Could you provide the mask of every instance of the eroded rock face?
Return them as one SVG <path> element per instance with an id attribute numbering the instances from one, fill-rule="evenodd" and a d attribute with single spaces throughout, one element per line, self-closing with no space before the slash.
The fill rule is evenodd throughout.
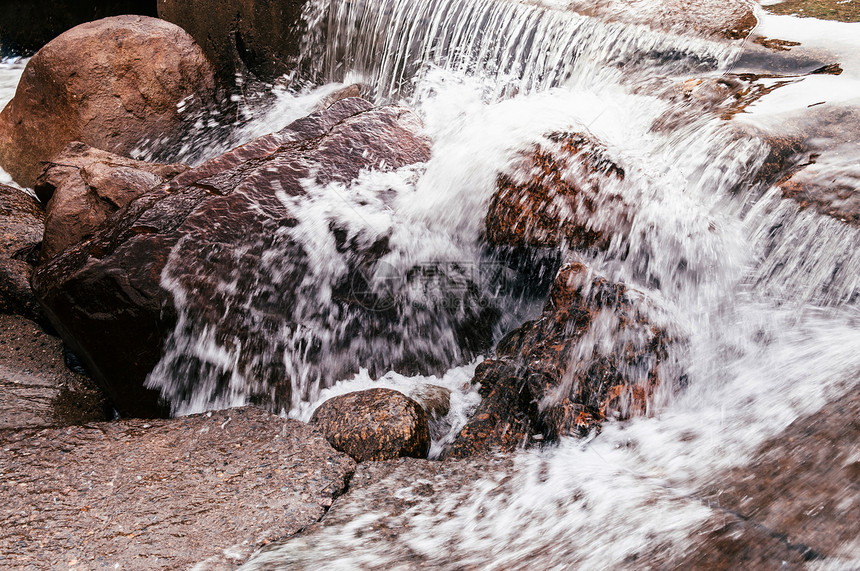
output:
<path id="1" fill-rule="evenodd" d="M 31 186 L 42 169 L 42 161 L 50 160 L 70 142 L 77 141 L 118 154 L 127 155 L 147 140 L 159 140 L 165 146 L 181 137 L 197 117 L 197 112 L 215 105 L 215 81 L 212 68 L 199 46 L 179 27 L 159 19 L 142 16 L 117 16 L 80 25 L 66 32 L 42 48 L 28 63 L 13 99 L 0 114 L 0 164 L 21 186 Z"/>
<path id="2" fill-rule="evenodd" d="M 323 112 L 299 120 L 281 131 L 256 140 L 182 174 L 138 198 L 116 216 L 114 223 L 77 248 L 67 250 L 38 270 L 32 283 L 50 319 L 124 415 L 165 415 L 157 392 L 142 386 L 171 334 L 172 359 L 165 366 L 167 381 L 176 382 L 169 397 L 179 398 L 196 389 L 196 381 L 206 376 L 213 398 L 229 388 L 233 373 L 243 375 L 251 392 L 278 409 L 290 403 L 290 373 L 284 366 L 284 353 L 292 339 L 278 333 L 296 326 L 289 322 L 308 263 L 307 253 L 288 233 L 298 223 L 289 206 L 306 192 L 303 179 L 319 185 L 351 182 L 362 169 L 393 169 L 429 158 L 429 147 L 416 116 L 399 107 L 374 108 L 362 99 L 345 99 Z M 375 353 L 373 345 L 351 346 L 359 327 L 365 340 L 390 335 L 390 315 L 357 304 L 348 276 L 343 288 L 334 290 L 337 332 L 344 352 L 365 367 Z M 232 369 L 220 369 L 183 349 L 183 338 L 193 344 L 201 334 L 228 353 L 234 351 L 237 359 Z M 355 261 L 383 253 L 385 244 L 346 244 L 342 247 L 354 249 Z M 322 359 L 313 340 L 297 340 L 308 359 Z M 401 354 L 402 361 L 421 361 L 422 354 Z M 184 317 L 177 332 L 177 311 Z M 161 286 L 167 278 L 171 292 Z"/>
<path id="3" fill-rule="evenodd" d="M 302 423 L 272 415 L 256 408 L 241 408 L 170 420 L 129 420 L 60 429 L 7 433 L 0 437 L 4 451 L 0 458 L 0 487 L 4 500 L 0 513 L 5 528 L 17 530 L 0 538 L 0 560 L 5 568 L 64 568 L 74 559 L 85 568 L 160 569 L 188 569 L 197 564 L 208 570 L 233 569 L 262 544 L 287 536 L 318 520 L 346 486 L 356 464 L 347 456 L 332 449 L 319 432 Z"/>
<path id="4" fill-rule="evenodd" d="M 497 346 L 497 357 L 479 364 L 474 381 L 481 384 L 482 403 L 450 448 L 442 454 L 446 457 L 462 457 L 494 450 L 509 450 L 538 441 L 553 440 L 561 436 L 586 434 L 608 418 L 622 419 L 647 413 L 658 387 L 677 386 L 679 380 L 672 371 L 661 367 L 667 356 L 668 337 L 665 331 L 649 323 L 635 294 L 624 287 L 595 275 L 582 263 L 572 262 L 564 265 L 559 271 L 541 316 L 507 335 Z"/>
<path id="5" fill-rule="evenodd" d="M 35 320 L 42 320 L 43 316 L 30 287 L 30 280 L 34 265 L 38 259 L 44 226 L 44 209 L 35 199 L 18 189 L 0 184 L 0 313 L 22 315 Z"/>
<path id="6" fill-rule="evenodd" d="M 340 395 L 324 402 L 313 414 L 309 424 L 319 427 L 334 448 L 347 454 L 358 462 L 387 460 L 402 457 L 426 458 L 430 447 L 430 436 L 427 416 L 423 408 L 414 400 L 395 390 L 378 388 Z"/>
<path id="7" fill-rule="evenodd" d="M 624 179 L 624 170 L 609 158 L 605 148 L 582 135 L 574 133 L 557 133 L 549 136 L 546 142 L 526 154 L 510 173 L 500 175 L 486 218 L 486 238 L 490 245 L 538 248 L 556 247 L 565 244 L 572 248 L 586 248 L 605 245 L 610 236 L 604 230 L 618 231 L 626 225 L 620 209 L 605 207 L 621 200 L 612 192 L 611 181 Z"/>
<path id="8" fill-rule="evenodd" d="M 50 259 L 62 250 L 91 236 L 114 213 L 145 192 L 187 170 L 187 166 L 179 164 L 166 165 L 133 160 L 93 148 L 79 142 L 72 142 L 48 163 L 37 179 L 34 188 L 41 201 L 46 204 L 45 231 L 40 257 L 42 263 Z"/>
<path id="9" fill-rule="evenodd" d="M 273 79 L 292 70 L 297 59 L 305 25 L 301 17 L 305 0 L 207 0 L 193 4 L 179 0 L 161 0 L 158 4 L 159 17 L 178 25 L 189 32 L 203 48 L 208 56 L 217 66 L 219 75 L 232 85 L 235 73 L 246 69 L 262 79 Z"/>

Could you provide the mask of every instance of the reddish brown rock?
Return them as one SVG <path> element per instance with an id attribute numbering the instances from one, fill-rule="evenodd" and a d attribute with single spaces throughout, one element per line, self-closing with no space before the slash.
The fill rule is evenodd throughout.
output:
<path id="1" fill-rule="evenodd" d="M 310 423 L 320 428 L 328 441 L 334 448 L 347 454 L 358 462 L 387 460 L 403 457 L 426 458 L 430 447 L 430 436 L 427 416 L 423 408 L 414 400 L 395 390 L 379 388 L 349 393 L 325 401 L 313 414 Z"/>
<path id="2" fill-rule="evenodd" d="M 46 204 L 45 231 L 40 258 L 43 263 L 64 249 L 89 237 L 114 213 L 145 192 L 187 170 L 187 166 L 179 164 L 165 165 L 133 160 L 93 148 L 79 142 L 72 142 L 47 164 L 37 180 L 34 187 L 37 195 Z"/>
<path id="3" fill-rule="evenodd" d="M 30 280 L 35 262 L 37 261 L 44 228 L 44 209 L 35 199 L 18 189 L 0 184 L 0 313 L 22 315 L 35 320 L 42 320 L 43 316 L 30 287 Z"/>
<path id="4" fill-rule="evenodd" d="M 305 424 L 248 407 L 168 420 L 129 420 L 60 429 L 31 430 L 0 434 L 0 491 L 4 500 L 0 509 L 0 518 L 7 533 L 0 534 L 0 565 L 6 569 L 65 569 L 186 570 L 194 567 L 214 571 L 233 570 L 262 545 L 293 534 L 319 520 L 344 489 L 356 465 L 349 457 L 334 450 L 317 431 Z"/>
<path id="5" fill-rule="evenodd" d="M 236 340 L 241 338 L 243 350 L 235 371 L 253 381 L 254 396 L 276 408 L 289 405 L 291 383 L 284 364 L 285 341 L 268 333 L 288 326 L 296 302 L 295 297 L 307 269 L 307 253 L 284 232 L 298 223 L 287 204 L 305 191 L 302 181 L 314 177 L 319 184 L 352 181 L 362 169 L 393 169 L 429 158 L 429 147 L 416 116 L 399 107 L 372 108 L 366 101 L 354 98 L 340 101 L 325 111 L 297 121 L 278 133 L 265 136 L 179 175 L 132 202 L 116 216 L 112 225 L 77 247 L 68 249 L 37 270 L 32 284 L 50 319 L 123 415 L 165 415 L 157 392 L 143 387 L 145 379 L 161 357 L 163 346 L 176 327 L 177 311 L 173 294 L 162 287 L 161 276 L 170 258 L 174 286 L 188 292 L 182 308 L 191 326 L 205 327 L 226 350 L 236 349 Z M 387 338 L 391 331 L 390 315 L 357 304 L 348 279 L 344 287 L 333 292 L 342 320 L 336 324 L 346 367 L 355 368 L 377 362 L 384 368 L 395 358 L 414 364 L 427 358 L 418 352 L 395 356 L 376 350 L 371 342 L 359 347 L 351 344 L 360 329 L 364 339 Z M 180 355 L 172 364 L 177 396 L 193 391 L 199 376 L 211 372 L 204 363 Z M 355 260 L 378 254 L 382 244 L 356 245 Z M 213 395 L 227 388 L 225 379 L 213 380 Z M 275 268 L 263 258 L 274 251 L 280 261 Z M 319 353 L 310 353 L 308 359 L 324 359 Z M 227 276 L 232 280 L 230 288 L 223 287 Z"/>
<path id="6" fill-rule="evenodd" d="M 32 186 L 42 167 L 42 161 L 50 160 L 70 142 L 77 141 L 125 156 L 146 141 L 160 141 L 159 145 L 165 147 L 182 137 L 201 111 L 215 104 L 215 82 L 212 68 L 201 50 L 182 28 L 158 19 L 141 16 L 118 16 L 80 25 L 66 32 L 42 48 L 28 63 L 13 99 L 0 114 L 0 165 L 22 186 Z"/>
<path id="7" fill-rule="evenodd" d="M 621 200 L 617 196 L 613 197 L 607 183 L 609 179 L 624 180 L 624 170 L 607 157 L 606 148 L 577 133 L 558 133 L 550 136 L 546 142 L 525 155 L 520 163 L 514 166 L 510 174 L 501 174 L 486 217 L 486 239 L 493 246 L 536 247 L 554 247 L 565 243 L 572 248 L 586 248 L 605 243 L 609 237 L 600 229 L 594 227 L 595 212 L 601 204 Z M 613 230 L 621 229 L 624 225 L 623 219 L 619 219 Z"/>
<path id="8" fill-rule="evenodd" d="M 541 316 L 510 333 L 498 345 L 496 358 L 484 362 L 478 367 L 474 381 L 481 384 L 482 403 L 444 456 L 461 457 L 493 450 L 509 450 L 538 441 L 553 440 L 566 435 L 585 435 L 608 418 L 622 419 L 648 413 L 656 389 L 660 384 L 677 385 L 679 379 L 661 378 L 661 364 L 667 357 L 668 338 L 666 332 L 648 323 L 639 303 L 624 287 L 594 275 L 585 265 L 575 262 L 564 265 L 558 273 Z"/>

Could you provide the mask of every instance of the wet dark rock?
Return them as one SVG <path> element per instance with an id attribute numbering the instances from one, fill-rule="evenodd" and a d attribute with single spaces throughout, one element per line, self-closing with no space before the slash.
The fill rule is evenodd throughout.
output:
<path id="1" fill-rule="evenodd" d="M 17 55 L 22 56 L 32 55 L 47 43 L 62 33 L 80 24 L 107 17 L 131 14 L 150 16 L 157 16 L 157 0 L 100 0 L 96 2 L 81 2 L 77 0 L 38 0 L 32 1 L 8 0 L 0 3 L 0 57 Z"/>
<path id="2" fill-rule="evenodd" d="M 594 227 L 596 210 L 602 205 L 620 200 L 619 196 L 613 196 L 609 185 L 610 179 L 623 180 L 625 171 L 609 158 L 603 146 L 582 135 L 574 133 L 557 133 L 549 136 L 546 142 L 524 154 L 520 163 L 514 166 L 509 173 L 501 174 L 486 217 L 486 239 L 490 245 L 499 246 L 541 248 L 556 247 L 564 243 L 574 249 L 605 245 L 610 237 L 603 230 Z M 621 214 L 610 229 L 617 232 L 627 225 Z"/>
<path id="3" fill-rule="evenodd" d="M 0 315 L 0 431 L 34 427 L 61 426 L 107 420 L 107 404 L 102 393 L 88 377 L 71 372 L 65 366 L 61 340 L 46 333 L 39 325 L 20 316 Z"/>
<path id="4" fill-rule="evenodd" d="M 345 487 L 356 465 L 349 457 L 332 449 L 319 432 L 305 424 L 246 407 L 169 420 L 129 420 L 60 429 L 33 430 L 2 434 L 0 462 L 0 490 L 4 499 L 0 514 L 5 530 L 16 530 L 0 536 L 0 561 L 4 568 L 66 569 L 70 560 L 85 568 L 117 568 L 133 570 L 200 568 L 210 570 L 233 569 L 262 544 L 293 534 L 319 519 Z"/>
<path id="5" fill-rule="evenodd" d="M 643 309 L 642 300 L 624 286 L 596 276 L 580 262 L 569 262 L 559 270 L 542 314 L 537 320 L 526 323 L 500 341 L 496 349 L 497 357 L 480 363 L 473 382 L 480 383 L 483 401 L 452 445 L 443 453 L 443 457 L 461 457 L 497 450 L 507 451 L 539 441 L 550 441 L 566 435 L 585 435 L 608 418 L 622 419 L 648 413 L 658 387 L 678 387 L 677 372 L 667 365 L 669 337 L 666 331 L 650 323 Z"/>
<path id="6" fill-rule="evenodd" d="M 451 390 L 440 386 L 429 384 L 417 386 L 413 391 L 409 392 L 408 396 L 418 402 L 422 407 L 430 418 L 439 418 L 448 414 L 450 410 L 450 404 Z"/>
<path id="7" fill-rule="evenodd" d="M 179 164 L 166 165 L 133 160 L 93 148 L 79 142 L 72 142 L 48 163 L 37 179 L 34 188 L 40 200 L 46 204 L 45 231 L 40 257 L 42 262 L 47 261 L 65 248 L 90 237 L 114 213 L 145 192 L 187 170 L 187 166 Z"/>
<path id="8" fill-rule="evenodd" d="M 204 109 L 216 104 L 215 80 L 211 66 L 198 45 L 179 27 L 159 19 L 142 16 L 118 16 L 80 25 L 66 32 L 45 46 L 28 62 L 14 98 L 0 114 L 0 164 L 21 186 L 31 186 L 42 169 L 42 161 L 50 160 L 70 142 L 77 141 L 118 154 L 127 155 L 148 141 L 159 141 L 158 146 L 168 147 L 183 136 Z"/>
<path id="9" fill-rule="evenodd" d="M 0 184 L 0 314 L 9 314 L 22 315 L 37 321 L 45 319 L 31 290 L 30 281 L 34 265 L 38 259 L 44 228 L 44 209 L 34 198 L 18 189 Z"/>
<path id="10" fill-rule="evenodd" d="M 158 4 L 158 16 L 180 26 L 193 36 L 216 66 L 220 77 L 231 86 L 237 72 L 249 71 L 260 79 L 272 80 L 292 70 L 295 66 L 298 58 L 301 40 L 305 30 L 305 23 L 301 17 L 305 0 L 207 0 L 191 3 L 181 0 L 161 0 Z"/>
<path id="11" fill-rule="evenodd" d="M 430 447 L 430 436 L 427 415 L 419 403 L 399 392 L 391 389 L 377 388 L 340 395 L 326 401 L 317 408 L 310 420 L 310 424 L 317 426 L 334 448 L 347 454 L 358 462 L 386 460 L 402 457 L 426 458 Z"/>
<path id="12" fill-rule="evenodd" d="M 242 339 L 243 351 L 236 369 L 257 387 L 260 401 L 278 408 L 290 402 L 290 380 L 283 366 L 284 342 L 267 334 L 287 325 L 307 266 L 307 253 L 284 232 L 298 223 L 288 205 L 293 198 L 306 194 L 301 180 L 313 177 L 318 184 L 352 181 L 363 168 L 391 169 L 428 159 L 429 144 L 421 135 L 419 119 L 398 106 L 373 109 L 366 101 L 354 98 L 340 101 L 325 111 L 297 121 L 278 133 L 262 137 L 182 174 L 138 198 L 116 216 L 112 226 L 96 233 L 94 238 L 59 255 L 35 272 L 33 286 L 52 323 L 114 402 L 121 415 L 159 415 L 168 413 L 157 392 L 142 386 L 178 322 L 174 295 L 162 287 L 162 274 L 170 258 L 173 287 L 189 292 L 181 309 L 188 317 L 188 327 L 206 328 L 229 351 L 238 339 Z M 354 370 L 373 362 L 375 355 L 402 363 L 424 360 L 423 354 L 409 353 L 397 357 L 368 345 L 354 347 L 349 343 L 357 336 L 349 332 L 362 328 L 363 340 L 390 336 L 389 314 L 357 304 L 349 282 L 334 292 L 344 317 L 343 330 L 344 355 L 355 357 Z M 182 356 L 176 363 L 177 396 L 193 390 L 199 375 L 211 373 L 204 364 Z M 379 256 L 385 245 L 356 246 L 356 258 Z M 283 267 L 270 268 L 263 260 L 267 252 L 277 251 Z M 253 310 L 229 311 L 247 302 Z M 236 280 L 229 289 L 222 286 L 227 278 Z M 237 299 L 230 291 L 253 297 Z"/>

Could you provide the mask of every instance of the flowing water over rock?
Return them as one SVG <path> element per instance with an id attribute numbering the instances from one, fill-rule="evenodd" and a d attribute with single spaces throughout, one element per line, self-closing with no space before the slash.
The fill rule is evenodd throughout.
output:
<path id="1" fill-rule="evenodd" d="M 348 494 L 309 535 L 266 549 L 244 567 L 249 570 L 288 569 L 637 568 L 643 559 L 677 564 L 721 512 L 698 498 L 716 475 L 745 463 L 760 445 L 800 418 L 856 388 L 860 363 L 860 229 L 791 199 L 756 175 L 771 153 L 771 140 L 734 124 L 709 107 L 666 98 L 666 85 L 685 93 L 685 81 L 720 80 L 740 59 L 742 46 L 690 27 L 579 12 L 545 4 L 481 0 L 310 2 L 303 74 L 294 78 L 295 85 L 322 82 L 363 83 L 377 103 L 400 102 L 419 112 L 433 147 L 429 162 L 391 172 L 365 172 L 349 184 L 321 185 L 306 180 L 306 199 L 294 205 L 299 224 L 285 231 L 310 255 L 305 300 L 325 316 L 332 289 L 342 282 L 350 259 L 332 228 L 367 245 L 385 237 L 388 250 L 363 270 L 362 288 L 423 312 L 474 285 L 500 317 L 490 330 L 494 340 L 539 313 L 546 291 L 522 290 L 526 269 L 511 267 L 484 243 L 485 217 L 499 178 L 522 163 L 522 157 L 556 133 L 581 133 L 598 142 L 625 175 L 611 180 L 594 199 L 591 227 L 607 238 L 601 247 L 577 251 L 577 259 L 641 297 L 650 322 L 674 334 L 672 362 L 683 390 L 659 395 L 650 416 L 606 423 L 600 433 L 496 461 L 401 464 L 395 469 L 367 467 L 368 491 Z M 383 385 L 407 390 L 426 382 L 452 388 L 451 410 L 436 433 L 430 455 L 438 455 L 479 403 L 469 381 L 477 364 L 469 353 L 439 346 L 440 371 L 392 371 L 357 371 L 354 380 L 306 373 L 306 344 L 283 353 L 284 366 L 295 373 L 290 416 L 307 420 L 320 400 L 347 391 Z M 274 110 L 237 130 L 232 141 L 282 128 L 336 88 L 330 85 L 295 96 L 284 89 Z M 236 357 L 202 337 L 183 337 L 191 328 L 176 328 L 171 346 L 196 348 L 196 355 L 224 375 Z M 239 387 L 226 400 L 193 393 L 174 403 L 180 413 L 244 404 L 250 396 Z M 845 541 L 827 554 L 850 569 L 860 563 L 860 546 Z M 177 388 L 168 359 L 149 377 L 149 386 L 169 392 Z M 414 332 L 433 350 L 420 323 L 392 329 L 391 345 L 407 343 Z M 171 278 L 169 266 L 161 278 L 181 311 L 186 293 Z M 857 157 L 825 163 L 850 182 Z M 272 249 L 264 258 L 273 267 L 287 262 L 283 253 Z M 193 150 L 198 159 L 215 154 L 224 142 Z M 246 311 L 247 292 L 236 292 L 234 311 Z M 857 77 L 858 69 L 843 61 L 846 79 Z M 392 323 L 404 323 L 412 314 L 403 310 Z M 770 119 L 752 114 L 758 127 Z"/>
<path id="2" fill-rule="evenodd" d="M 484 219 L 498 176 L 515 167 L 521 156 L 555 132 L 583 133 L 600 142 L 625 174 L 597 197 L 591 226 L 610 237 L 605 247 L 578 251 L 579 259 L 647 299 L 649 318 L 685 341 L 672 348 L 685 380 L 681 393 L 662 395 L 661 406 L 649 417 L 610 423 L 586 440 L 563 439 L 559 446 L 520 454 L 511 460 L 477 467 L 448 462 L 441 468 L 404 468 L 410 476 L 372 475 L 367 494 L 358 490 L 307 536 L 265 550 L 244 567 L 248 569 L 307 568 L 410 568 L 635 568 L 640 557 L 673 565 L 698 541 L 690 535 L 720 514 L 697 495 L 719 472 L 744 463 L 761 443 L 778 434 L 795 419 L 856 388 L 860 361 L 858 228 L 789 199 L 755 175 L 772 150 L 768 138 L 737 128 L 704 106 L 678 105 L 660 95 L 666 84 L 681 85 L 691 78 L 720 78 L 740 55 L 740 45 L 690 31 L 680 33 L 621 19 L 607 20 L 540 5 L 502 2 L 426 0 L 419 2 L 322 2 L 310 4 L 311 30 L 305 52 L 314 57 L 311 73 L 327 81 L 364 82 L 378 101 L 404 100 L 421 113 L 433 142 L 433 156 L 423 168 L 386 183 L 393 195 L 383 208 L 368 200 L 351 202 L 347 211 L 322 189 L 308 189 L 329 213 L 375 229 L 387 224 L 396 253 L 386 260 L 399 272 L 418 261 L 479 263 L 488 259 L 481 245 Z M 451 383 L 459 400 L 450 414 L 456 428 L 476 405 L 475 393 Z M 537 307 L 503 296 L 495 301 L 506 315 L 532 316 Z M 857 545 L 844 543 L 828 554 L 843 562 L 858 562 Z M 367 371 L 337 386 L 337 392 L 371 386 Z M 350 186 L 353 197 L 380 191 L 367 176 Z M 418 381 L 390 372 L 384 386 L 408 386 Z M 315 405 L 304 402 L 290 414 L 306 418 Z M 661 120 L 673 112 L 684 116 L 670 128 Z M 450 373 L 468 378 L 474 364 Z"/>

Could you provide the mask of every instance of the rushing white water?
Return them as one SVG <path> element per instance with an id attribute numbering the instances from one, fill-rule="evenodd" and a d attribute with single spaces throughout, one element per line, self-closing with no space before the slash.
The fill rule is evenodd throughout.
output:
<path id="1" fill-rule="evenodd" d="M 374 532 L 384 513 L 363 505 L 351 524 L 326 528 L 307 541 L 299 538 L 260 553 L 243 569 L 376 569 L 413 568 L 401 559 L 404 545 L 426 569 L 637 568 L 635 555 L 685 552 L 692 532 L 715 512 L 690 497 L 720 471 L 744 462 L 759 443 L 855 386 L 860 364 L 860 277 L 860 230 L 841 221 L 814 212 L 755 182 L 754 174 L 770 149 L 766 140 L 740 133 L 724 120 L 692 108 L 678 130 L 653 129 L 673 104 L 654 95 L 656 86 L 674 80 L 719 74 L 731 65 L 736 48 L 694 36 L 667 35 L 636 25 L 603 22 L 535 6 L 503 2 L 447 2 L 425 1 L 383 4 L 336 1 L 328 14 L 321 2 L 311 14 L 329 35 L 320 72 L 324 78 L 369 83 L 379 101 L 403 98 L 421 113 L 434 143 L 433 156 L 390 215 L 404 220 L 401 253 L 434 257 L 447 250 L 425 242 L 457 244 L 456 255 L 469 255 L 469 245 L 479 240 L 482 217 L 498 174 L 512 167 L 518 153 L 554 131 L 585 132 L 601 142 L 627 175 L 605 191 L 615 198 L 599 203 L 594 225 L 614 235 L 607 251 L 583 253 L 589 264 L 611 278 L 626 283 L 650 300 L 651 316 L 688 339 L 677 351 L 689 384 L 653 417 L 606 424 L 602 433 L 586 441 L 563 440 L 558 447 L 517 454 L 513 468 L 449 491 L 442 503 L 418 502 L 386 525 L 400 525 L 395 546 L 388 534 Z M 297 406 L 292 415 L 306 419 L 319 402 L 337 393 L 369 387 L 371 380 L 365 372 Z M 832 176 L 857 191 L 853 146 L 822 165 Z M 408 389 L 422 379 L 390 373 L 384 385 Z M 842 563 L 851 568 L 860 561 L 856 546 L 845 546 Z M 614 228 L 618 207 L 625 210 L 629 224 Z M 465 409 L 475 405 L 463 390 Z M 404 498 L 416 493 L 404 483 Z"/>
<path id="2" fill-rule="evenodd" d="M 303 223 L 287 232 L 313 256 L 302 303 L 326 306 L 326 287 L 343 274 L 344 259 L 333 249 L 326 223 L 333 220 L 366 239 L 389 235 L 391 250 L 383 262 L 396 276 L 417 263 L 486 264 L 480 231 L 498 174 L 512 169 L 521 153 L 557 131 L 581 132 L 599 141 L 626 173 L 623 181 L 611 181 L 598 201 L 593 225 L 613 238 L 605 251 L 579 253 L 593 269 L 632 288 L 648 301 L 649 317 L 686 340 L 672 349 L 688 380 L 682 393 L 668 396 L 654 416 L 606 424 L 602 432 L 586 440 L 564 439 L 558 446 L 515 454 L 512 467 L 450 490 L 443 502 L 419 502 L 400 516 L 397 539 L 431 569 L 637 568 L 635 556 L 652 551 L 684 553 L 692 532 L 715 512 L 691 497 L 718 472 L 744 462 L 758 444 L 855 386 L 860 364 L 860 229 L 784 199 L 778 189 L 763 187 L 753 176 L 769 151 L 769 143 L 704 110 L 678 106 L 660 96 L 666 84 L 702 77 L 719 77 L 736 59 L 740 45 L 621 19 L 605 20 L 542 4 L 484 0 L 342 1 L 310 3 L 307 51 L 317 80 L 365 83 L 378 102 L 405 102 L 421 115 L 434 148 L 430 162 L 393 173 L 365 173 L 346 188 L 307 186 L 307 197 L 291 205 Z M 390 372 L 376 379 L 363 369 L 347 380 L 310 368 L 299 351 L 286 351 L 281 355 L 294 383 L 289 415 L 305 420 L 325 398 L 377 384 L 409 392 L 424 382 L 452 389 L 452 409 L 433 441 L 435 455 L 474 411 L 479 396 L 469 382 L 477 362 L 465 356 L 437 377 Z M 366 505 L 349 526 L 330 528 L 311 542 L 299 538 L 259 554 L 244 569 L 406 569 L 388 537 L 373 530 L 381 515 Z M 231 370 L 238 356 L 199 332 L 175 346 L 232 374 L 229 390 L 215 394 L 205 383 L 177 403 L 177 414 L 248 403 L 249 380 Z M 308 112 L 340 83 L 299 94 L 281 90 L 276 108 L 243 124 L 229 139 L 201 150 L 190 145 L 185 154 L 197 161 L 240 141 L 279 128 Z M 857 147 L 847 141 L 819 164 L 822 176 L 857 191 Z M 745 120 L 766 127 L 786 109 L 800 109 L 778 90 L 761 100 Z M 537 306 L 513 298 L 500 301 L 509 314 L 496 335 L 533 314 Z M 839 28 L 839 54 L 858 53 L 856 28 Z M 149 382 L 168 391 L 174 371 L 165 360 Z M 671 130 L 655 128 L 670 111 L 686 115 L 680 127 Z M 181 311 L 183 291 L 173 282 L 169 265 L 163 278 Z M 845 569 L 860 565 L 857 546 L 845 546 Z M 4 69 L 20 73 L 20 63 L 0 64 L 0 99 L 5 96 Z M 765 25 L 789 27 L 792 20 L 766 20 Z M 250 292 L 237 292 L 237 309 Z M 850 80 L 856 69 L 845 65 Z"/>

